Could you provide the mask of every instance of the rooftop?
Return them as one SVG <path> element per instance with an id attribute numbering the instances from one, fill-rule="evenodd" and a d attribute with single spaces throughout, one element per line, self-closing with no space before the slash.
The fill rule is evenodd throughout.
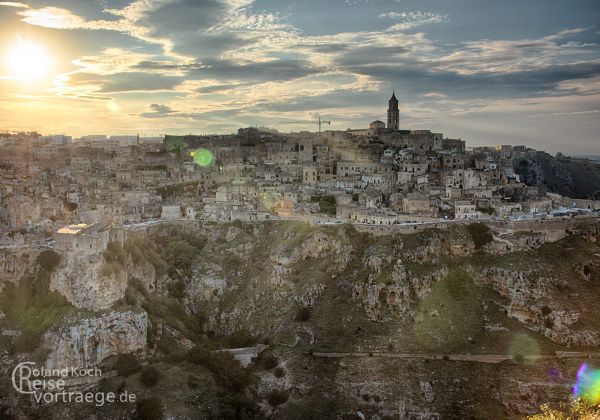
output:
<path id="1" fill-rule="evenodd" d="M 68 234 L 75 235 L 80 233 L 91 226 L 93 226 L 89 224 L 85 224 L 84 223 L 80 224 L 76 224 L 63 227 L 58 230 L 57 233 L 64 234 Z"/>

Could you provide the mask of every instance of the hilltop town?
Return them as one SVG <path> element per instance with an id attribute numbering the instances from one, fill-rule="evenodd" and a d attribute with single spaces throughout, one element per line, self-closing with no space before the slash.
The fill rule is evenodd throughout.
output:
<path id="1" fill-rule="evenodd" d="M 536 412 L 542 404 L 566 401 L 582 359 L 599 359 L 600 333 L 595 307 L 600 285 L 599 163 L 549 154 L 522 146 L 468 147 L 465 141 L 427 130 L 401 130 L 396 95 L 391 96 L 386 122 L 373 121 L 368 128 L 330 131 L 307 132 L 285 133 L 254 127 L 240 129 L 237 134 L 192 136 L 42 136 L 36 133 L 0 134 L 0 371 L 6 379 L 18 361 L 30 360 L 47 369 L 100 368 L 104 373 L 96 379 L 69 378 L 69 389 L 91 388 L 137 394 L 140 404 L 86 405 L 36 405 L 13 389 L 9 380 L 0 382 L 0 413 L 16 417 L 63 417 L 149 418 L 213 418 L 295 418 L 297 412 L 315 418 L 517 418 Z"/>
<path id="2" fill-rule="evenodd" d="M 145 223 L 162 220 L 242 221 L 284 219 L 304 220 L 319 223 L 352 223 L 380 226 L 499 219 L 527 219 L 565 216 L 600 210 L 600 200 L 557 195 L 545 186 L 529 186 L 523 181 L 531 175 L 521 170 L 541 153 L 523 146 L 467 147 L 464 140 L 447 138 L 429 130 L 399 130 L 398 101 L 394 95 L 389 102 L 387 123 L 374 120 L 368 129 L 283 134 L 272 130 L 251 127 L 239 130 L 237 135 L 141 137 L 137 136 L 85 136 L 74 141 L 68 136 L 42 136 L 24 133 L 0 136 L 0 200 L 0 217 L 3 232 L 28 231 L 41 224 L 55 231 L 64 225 L 103 222 L 116 225 Z M 208 165 L 197 165 L 191 153 L 200 148 L 209 154 Z"/>

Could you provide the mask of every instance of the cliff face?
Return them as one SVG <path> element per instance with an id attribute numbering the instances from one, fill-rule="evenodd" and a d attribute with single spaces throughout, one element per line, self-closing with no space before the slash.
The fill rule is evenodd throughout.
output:
<path id="1" fill-rule="evenodd" d="M 16 251 L 3 250 L 0 254 L 0 290 L 6 281 L 16 282 L 25 274 L 29 261 L 29 255 L 24 255 Z"/>
<path id="2" fill-rule="evenodd" d="M 102 255 L 76 256 L 65 255 L 56 271 L 51 278 L 50 289 L 60 293 L 77 308 L 95 311 L 107 309 L 115 302 L 123 297 L 127 284 L 127 278 L 124 271 L 103 273 L 105 261 Z"/>
<path id="3" fill-rule="evenodd" d="M 438 413 L 443 418 L 518 418 L 537 409 L 541 403 L 566 400 L 580 360 L 558 358 L 555 351 L 594 352 L 600 345 L 600 323 L 594 311 L 600 291 L 600 227 L 592 223 L 560 228 L 560 235 L 546 235 L 533 229 L 516 232 L 501 226 L 489 232 L 487 243 L 476 244 L 473 231 L 462 225 L 408 235 L 375 235 L 358 232 L 351 226 L 317 226 L 295 222 L 249 223 L 153 226 L 145 234 L 131 235 L 122 248 L 114 245 L 105 255 L 77 261 L 64 257 L 51 278 L 52 286 L 79 308 L 98 313 L 79 312 L 79 321 L 48 330 L 42 344 L 52 351 L 45 362 L 47 367 L 96 366 L 116 354 L 143 352 L 150 361 L 163 363 L 165 379 L 174 370 L 185 376 L 193 367 L 180 356 L 193 346 L 213 348 L 245 347 L 248 341 L 267 343 L 284 370 L 283 378 L 258 369 L 256 388 L 249 391 L 267 418 L 293 418 L 296 412 L 312 413 L 313 418 L 345 417 L 360 411 L 368 418 L 411 413 Z M 196 389 L 177 378 L 157 390 L 137 390 L 144 394 L 168 397 L 179 403 L 169 414 L 196 418 L 211 407 L 211 398 L 223 390 Z M 280 407 L 270 407 L 263 400 L 273 388 L 286 389 L 291 400 Z M 127 416 L 113 407 L 106 416 Z M 206 370 L 193 373 L 204 378 Z"/>
<path id="4" fill-rule="evenodd" d="M 598 332 L 578 322 L 580 309 L 564 298 L 565 290 L 594 287 L 591 278 L 597 275 L 598 256 L 587 249 L 585 244 L 595 244 L 592 237 L 583 240 L 584 232 L 555 243 L 546 243 L 543 235 L 527 232 L 498 237 L 483 247 L 483 252 L 477 252 L 467 232 L 461 228 L 444 231 L 429 231 L 414 235 L 372 237 L 343 228 L 316 228 L 299 224 L 275 225 L 247 231 L 237 228 L 204 227 L 198 234 L 207 238 L 206 245 L 193 265 L 193 273 L 185 284 L 185 304 L 189 312 L 201 312 L 207 317 L 206 328 L 217 334 L 229 334 L 237 330 L 246 329 L 257 334 L 275 333 L 284 329 L 295 309 L 302 306 L 319 308 L 338 303 L 348 303 L 347 319 L 366 317 L 369 321 L 393 323 L 413 319 L 418 315 L 420 302 L 431 293 L 433 286 L 447 277 L 450 271 L 460 267 L 472 281 L 472 288 L 482 288 L 493 292 L 508 316 L 517 320 L 525 327 L 560 344 L 590 346 L 600 344 Z M 569 257 L 553 261 L 548 257 L 556 253 L 566 253 Z M 575 274 L 585 272 L 587 277 Z"/>
<path id="5" fill-rule="evenodd" d="M 80 320 L 77 324 L 61 327 L 45 334 L 44 341 L 44 346 L 52 350 L 45 362 L 45 367 L 51 369 L 96 367 L 103 361 L 111 356 L 136 352 L 146 350 L 146 337 L 148 318 L 146 313 L 130 311 L 114 311 L 106 314 Z"/>
<path id="6" fill-rule="evenodd" d="M 572 158 L 556 158 L 546 153 L 539 152 L 533 156 L 529 156 L 515 161 L 515 170 L 521 177 L 522 181 L 528 185 L 545 188 L 547 191 L 574 198 L 600 199 L 600 191 L 598 187 L 600 183 L 600 164 L 594 161 Z"/>
<path id="7" fill-rule="evenodd" d="M 50 289 L 59 293 L 77 308 L 92 311 L 106 310 L 124 297 L 128 283 L 137 282 L 149 291 L 154 291 L 157 285 L 165 277 L 157 273 L 156 268 L 139 254 L 135 243 L 130 242 L 125 246 L 127 252 L 120 243 L 112 243 L 108 252 L 84 256 L 64 255 L 58 267 L 51 277 Z"/>
<path id="8" fill-rule="evenodd" d="M 572 229 L 570 235 L 555 242 L 547 242 L 554 237 L 536 232 L 493 232 L 494 239 L 478 252 L 466 228 L 458 227 L 443 231 L 426 231 L 414 235 L 378 236 L 362 234 L 345 227 L 333 228 L 277 223 L 245 227 L 204 226 L 196 233 L 207 240 L 193 265 L 193 274 L 185 284 L 184 301 L 188 312 L 206 315 L 205 329 L 219 336 L 243 330 L 291 348 L 280 353 L 295 360 L 285 367 L 293 371 L 289 389 L 304 396 L 322 394 L 352 411 L 359 408 L 373 415 L 393 415 L 400 403 L 409 411 L 447 415 L 460 412 L 467 418 L 483 411 L 492 416 L 518 417 L 535 410 L 542 402 L 568 399 L 570 383 L 577 368 L 577 361 L 561 361 L 560 379 L 547 381 L 548 362 L 520 365 L 519 359 L 553 354 L 557 350 L 592 350 L 600 346 L 600 325 L 591 312 L 600 293 L 600 249 L 596 243 L 598 228 L 593 225 Z M 462 355 L 472 361 L 452 362 L 420 360 L 421 354 Z M 341 355 L 332 359 L 316 360 L 298 355 L 307 350 Z M 494 354 L 514 359 L 500 366 L 485 366 Z M 309 308 L 310 320 L 299 323 L 297 312 L 302 307 Z M 415 359 L 394 361 L 394 354 L 417 355 Z M 390 358 L 367 357 L 386 353 Z M 466 402 L 459 410 L 453 401 Z"/>

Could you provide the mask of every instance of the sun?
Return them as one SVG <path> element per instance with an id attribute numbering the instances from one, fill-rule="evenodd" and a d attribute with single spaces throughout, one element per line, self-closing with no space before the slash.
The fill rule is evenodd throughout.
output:
<path id="1" fill-rule="evenodd" d="M 34 81 L 42 78 L 48 74 L 52 66 L 53 61 L 45 48 L 41 45 L 31 41 L 19 39 L 7 49 L 5 57 L 5 64 L 11 78 L 29 81 Z"/>

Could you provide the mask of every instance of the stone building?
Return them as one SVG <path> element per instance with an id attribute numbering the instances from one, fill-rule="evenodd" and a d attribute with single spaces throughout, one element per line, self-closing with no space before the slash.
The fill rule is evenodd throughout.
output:
<path id="1" fill-rule="evenodd" d="M 476 210 L 476 204 L 469 200 L 456 200 L 455 203 L 455 219 L 459 220 L 470 219 L 478 219 L 481 217 L 481 213 Z"/>
<path id="2" fill-rule="evenodd" d="M 387 128 L 390 130 L 399 130 L 399 112 L 398 101 L 395 95 L 394 91 L 393 94 L 389 101 L 389 105 L 387 115 Z"/>
<path id="3" fill-rule="evenodd" d="M 57 230 L 53 235 L 56 242 L 56 249 L 63 252 L 68 252 L 74 254 L 95 254 L 104 251 L 107 247 L 110 237 L 110 225 L 107 223 L 99 223 L 87 224 L 83 223 L 79 224 L 66 226 Z"/>

